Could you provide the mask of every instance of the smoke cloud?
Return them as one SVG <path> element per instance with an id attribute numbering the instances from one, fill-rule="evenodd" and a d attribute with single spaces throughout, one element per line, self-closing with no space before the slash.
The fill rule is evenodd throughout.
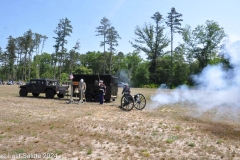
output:
<path id="1" fill-rule="evenodd" d="M 224 69 L 222 64 L 213 65 L 209 65 L 203 69 L 199 75 L 193 75 L 192 78 L 196 84 L 196 88 L 192 89 L 189 88 L 185 85 L 180 86 L 173 90 L 166 90 L 158 89 L 156 93 L 151 97 L 152 103 L 151 108 L 155 108 L 160 107 L 166 105 L 171 105 L 179 103 L 197 106 L 201 111 L 205 111 L 211 109 L 215 109 L 215 108 L 224 110 L 227 108 L 233 110 L 240 109 L 240 41 L 227 45 L 225 49 L 227 58 L 229 59 L 230 63 L 233 68 L 229 70 Z"/>

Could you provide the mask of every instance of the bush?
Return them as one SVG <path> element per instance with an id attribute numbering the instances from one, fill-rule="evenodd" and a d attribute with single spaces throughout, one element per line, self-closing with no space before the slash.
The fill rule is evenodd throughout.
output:
<path id="1" fill-rule="evenodd" d="M 158 88 L 160 86 L 156 84 L 148 84 L 146 85 L 142 85 L 141 88 Z"/>

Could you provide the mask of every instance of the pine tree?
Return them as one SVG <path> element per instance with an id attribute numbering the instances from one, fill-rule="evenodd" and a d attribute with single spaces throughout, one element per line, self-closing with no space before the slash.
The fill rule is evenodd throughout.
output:
<path id="1" fill-rule="evenodd" d="M 115 50 L 115 46 L 118 46 L 118 40 L 116 39 L 121 39 L 121 38 L 118 33 L 115 29 L 114 27 L 110 27 L 107 32 L 106 41 L 106 42 L 109 46 L 110 55 L 109 66 L 109 74 L 111 74 L 112 66 L 112 58 L 113 54 L 116 49 Z"/>
<path id="2" fill-rule="evenodd" d="M 182 28 L 180 27 L 181 25 L 181 21 L 183 21 L 183 20 L 178 18 L 182 17 L 182 14 L 181 14 L 177 12 L 176 11 L 174 7 L 172 7 L 170 14 L 169 12 L 167 17 L 167 21 L 166 23 L 169 28 L 170 26 L 171 40 L 171 69 L 170 73 L 171 71 L 170 87 L 172 87 L 172 77 L 173 77 L 172 73 L 173 63 L 172 64 L 173 60 L 172 61 L 173 54 L 173 34 L 176 33 L 180 33 L 182 32 Z"/>
<path id="3" fill-rule="evenodd" d="M 110 29 L 110 25 L 111 25 L 109 20 L 105 17 L 104 16 L 102 20 L 101 18 L 100 24 L 102 24 L 96 28 L 97 35 L 95 36 L 103 36 L 103 41 L 101 41 L 100 46 L 103 46 L 104 48 L 104 58 L 105 56 L 106 57 L 106 53 L 105 46 L 107 42 L 106 43 L 106 39 L 108 31 L 109 27 Z M 106 68 L 106 58 L 105 57 L 105 61 L 103 68 L 103 74 L 105 74 Z"/>

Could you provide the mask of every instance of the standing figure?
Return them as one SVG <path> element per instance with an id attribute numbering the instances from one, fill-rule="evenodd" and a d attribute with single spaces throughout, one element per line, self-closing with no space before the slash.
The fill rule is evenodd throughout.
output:
<path id="1" fill-rule="evenodd" d="M 124 102 L 123 106 L 127 105 L 129 102 L 129 97 L 131 92 L 130 88 L 128 84 L 125 84 L 123 88 L 122 93 L 125 98 L 124 97 Z M 126 100 L 127 100 L 127 101 L 126 102 Z"/>
<path id="2" fill-rule="evenodd" d="M 98 93 L 99 89 L 99 85 L 98 80 L 96 80 L 93 85 L 93 91 L 95 94 Z"/>
<path id="3" fill-rule="evenodd" d="M 125 84 L 122 91 L 122 94 L 126 94 L 129 95 L 131 93 L 130 88 L 128 84 Z"/>
<path id="4" fill-rule="evenodd" d="M 85 82 L 83 80 L 82 78 L 79 83 L 79 103 L 83 103 L 83 96 L 86 101 L 85 96 L 86 85 Z"/>
<path id="5" fill-rule="evenodd" d="M 100 80 L 99 83 L 99 90 L 98 94 L 99 92 L 99 97 L 100 105 L 102 105 L 104 100 L 104 96 L 106 92 L 106 86 L 104 85 L 102 80 Z"/>

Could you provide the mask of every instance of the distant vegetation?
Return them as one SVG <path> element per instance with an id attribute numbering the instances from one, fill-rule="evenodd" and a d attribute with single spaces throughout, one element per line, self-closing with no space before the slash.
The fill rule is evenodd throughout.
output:
<path id="1" fill-rule="evenodd" d="M 9 36 L 7 45 L 4 49 L 0 47 L 0 79 L 6 80 L 9 79 L 27 81 L 32 78 L 55 78 L 61 81 L 67 81 L 70 73 L 93 74 L 110 74 L 118 76 L 120 81 L 129 82 L 131 86 L 142 87 L 157 87 L 161 84 L 166 84 L 172 88 L 181 84 L 194 85 L 190 77 L 190 75 L 199 73 L 206 66 L 210 64 L 223 63 L 226 69 L 230 68 L 228 60 L 224 58 L 223 44 L 220 43 L 226 35 L 223 28 L 216 22 L 207 20 L 205 24 L 199 25 L 193 29 L 188 25 L 181 27 L 182 14 L 176 12 L 175 8 L 172 8 L 165 19 L 159 12 L 154 13 L 152 17 L 154 24 L 145 24 L 141 28 L 138 24 L 134 31 L 136 37 L 133 42 L 130 42 L 135 50 L 133 52 L 125 53 L 117 50 L 118 40 L 121 38 L 116 29 L 112 26 L 110 21 L 105 16 L 100 22 L 100 26 L 96 27 L 96 36 L 100 36 L 103 38 L 99 45 L 103 47 L 103 52 L 97 51 L 90 51 L 86 53 L 80 53 L 80 44 L 79 40 L 71 49 L 65 47 L 71 34 L 74 28 L 71 25 L 71 21 L 66 18 L 60 20 L 54 32 L 56 36 L 51 38 L 55 38 L 54 53 L 48 53 L 44 52 L 44 45 L 47 41 L 48 37 L 39 33 L 35 33 L 30 29 L 23 34 L 23 36 L 17 37 Z M 174 34 L 180 34 L 183 39 L 183 43 L 173 47 Z M 146 54 L 148 60 L 144 60 L 140 55 L 140 51 Z M 171 38 L 165 35 L 163 31 L 169 29 Z M 166 48 L 171 44 L 171 51 L 166 51 Z"/>

